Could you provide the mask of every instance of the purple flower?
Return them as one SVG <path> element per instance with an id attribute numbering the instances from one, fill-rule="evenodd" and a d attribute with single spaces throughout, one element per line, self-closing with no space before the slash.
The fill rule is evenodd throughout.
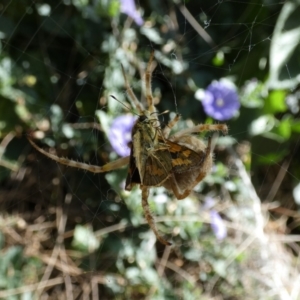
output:
<path id="1" fill-rule="evenodd" d="M 223 240 L 227 235 L 227 230 L 225 225 L 220 215 L 216 210 L 215 210 L 211 208 L 215 205 L 215 201 L 212 197 L 208 196 L 204 198 L 206 199 L 205 200 L 204 209 L 210 210 L 210 217 L 211 227 L 215 235 L 218 240 Z"/>
<path id="2" fill-rule="evenodd" d="M 233 117 L 240 108 L 240 104 L 238 96 L 233 84 L 227 81 L 224 80 L 220 81 L 216 81 L 210 84 L 205 91 L 202 101 L 205 113 L 210 116 L 217 120 L 222 121 L 227 120 Z"/>
<path id="3" fill-rule="evenodd" d="M 213 210 L 210 211 L 211 227 L 215 235 L 218 240 L 223 240 L 227 235 L 227 230 L 225 225 L 220 215 L 217 211 Z"/>
<path id="4" fill-rule="evenodd" d="M 120 0 L 121 6 L 121 12 L 126 14 L 134 20 L 137 25 L 141 26 L 144 22 L 136 8 L 134 0 Z"/>
<path id="5" fill-rule="evenodd" d="M 128 156 L 130 153 L 130 149 L 127 144 L 131 141 L 131 131 L 133 126 L 136 119 L 136 117 L 129 115 L 124 115 L 116 118 L 113 122 L 109 131 L 108 138 L 112 147 L 117 154 L 123 157 Z"/>

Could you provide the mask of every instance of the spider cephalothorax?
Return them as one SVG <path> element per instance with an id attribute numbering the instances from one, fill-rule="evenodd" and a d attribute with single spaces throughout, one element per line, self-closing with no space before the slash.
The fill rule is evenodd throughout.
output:
<path id="1" fill-rule="evenodd" d="M 211 139 L 209 139 L 207 145 L 202 141 L 191 134 L 206 131 L 221 131 L 226 135 L 228 127 L 224 124 L 200 124 L 191 128 L 181 130 L 173 135 L 170 135 L 171 130 L 179 120 L 181 116 L 177 115 L 173 118 L 162 131 L 153 101 L 151 87 L 152 65 L 154 54 L 152 51 L 145 73 L 145 91 L 147 102 L 147 109 L 138 101 L 129 84 L 123 68 L 122 69 L 127 93 L 132 104 L 139 114 L 139 117 L 135 123 L 132 130 L 132 141 L 130 146 L 131 150 L 130 156 L 125 157 L 101 166 L 95 166 L 70 160 L 65 158 L 61 158 L 47 152 L 39 147 L 29 138 L 30 143 L 40 152 L 59 163 L 97 173 L 106 172 L 120 168 L 129 163 L 129 167 L 126 182 L 126 190 L 131 190 L 134 185 L 139 185 L 142 192 L 142 206 L 149 225 L 160 242 L 166 245 L 171 245 L 159 233 L 156 227 L 154 218 L 149 208 L 148 199 L 150 187 L 163 186 L 174 193 L 178 200 L 183 199 L 189 195 L 194 187 L 198 183 L 204 178 L 211 168 L 212 164 L 212 156 Z"/>

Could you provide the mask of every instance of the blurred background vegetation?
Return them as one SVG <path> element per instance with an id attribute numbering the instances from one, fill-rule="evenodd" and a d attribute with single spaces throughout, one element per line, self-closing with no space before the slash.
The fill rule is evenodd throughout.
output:
<path id="1" fill-rule="evenodd" d="M 0 3 L 0 201 L 0 299 L 300 299 L 299 246 L 300 165 L 299 144 L 300 120 L 299 116 L 300 46 L 299 1 L 212 1 L 148 0 L 135 2 L 127 0 L 71 0 L 55 1 L 5 0 Z M 159 228 L 174 242 L 171 248 L 158 243 L 144 220 L 139 189 L 128 192 L 123 191 L 127 168 L 104 174 L 94 174 L 62 166 L 42 155 L 32 148 L 25 137 L 30 133 L 41 147 L 61 156 L 99 166 L 118 157 L 108 142 L 110 124 L 118 116 L 129 112 L 121 69 L 122 62 L 132 88 L 143 102 L 141 78 L 150 54 L 154 48 L 157 65 L 153 75 L 152 87 L 159 113 L 169 109 L 170 114 L 161 115 L 163 124 L 175 113 L 183 116 L 176 129 L 187 127 L 192 124 L 217 122 L 205 114 L 197 95 L 214 80 L 227 79 L 235 84 L 240 97 L 241 107 L 236 117 L 228 121 L 229 135 L 216 138 L 215 163 L 212 171 L 185 200 L 178 201 L 163 188 L 153 188 L 149 200 Z M 218 236 L 215 228 L 223 230 L 223 237 Z M 108 96 L 113 94 L 119 101 L 114 100 Z"/>

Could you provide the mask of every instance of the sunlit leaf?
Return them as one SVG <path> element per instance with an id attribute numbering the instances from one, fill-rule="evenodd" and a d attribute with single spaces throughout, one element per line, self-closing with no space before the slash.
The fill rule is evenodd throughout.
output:
<path id="1" fill-rule="evenodd" d="M 275 119 L 273 115 L 263 115 L 255 120 L 250 124 L 249 133 L 254 136 L 255 135 L 257 135 L 262 134 L 271 130 L 275 125 Z"/>
<path id="2" fill-rule="evenodd" d="M 161 37 L 160 36 L 159 32 L 154 28 L 150 28 L 142 27 L 141 29 L 141 33 L 146 36 L 149 40 L 157 44 L 162 44 L 163 41 Z"/>
<path id="3" fill-rule="evenodd" d="M 285 103 L 286 92 L 282 90 L 273 90 L 275 91 L 271 91 L 269 95 L 265 100 L 264 111 L 267 114 L 271 114 L 280 112 L 284 112 L 287 110 L 286 101 Z"/>
<path id="4" fill-rule="evenodd" d="M 300 81 L 299 69 L 300 45 L 300 25 L 299 21 L 300 9 L 300 1 L 286 1 L 278 18 L 272 38 L 271 42 L 270 57 L 270 76 L 269 83 L 270 87 L 275 89 L 294 88 Z"/>
<path id="5" fill-rule="evenodd" d="M 295 201 L 299 206 L 300 204 L 300 183 L 298 184 L 297 184 L 295 188 L 293 190 L 293 196 Z"/>
<path id="6" fill-rule="evenodd" d="M 296 120 L 292 120 L 291 126 L 291 130 L 294 132 L 300 133 L 300 120 L 294 119 Z"/>
<path id="7" fill-rule="evenodd" d="M 259 108 L 264 106 L 264 101 L 266 94 L 266 90 L 265 85 L 257 80 L 253 79 L 255 80 L 248 81 L 243 88 L 240 99 L 242 104 L 244 107 L 253 108 Z"/>
<path id="8" fill-rule="evenodd" d="M 291 126 L 292 118 L 290 117 L 286 117 L 280 122 L 278 127 L 277 128 L 276 132 L 282 137 L 285 139 L 289 139 L 291 135 Z"/>
<path id="9" fill-rule="evenodd" d="M 214 66 L 222 66 L 224 63 L 224 53 L 223 51 L 219 51 L 214 57 L 212 61 Z"/>
<path id="10" fill-rule="evenodd" d="M 78 225 L 77 225 L 74 232 L 74 238 L 72 242 L 73 247 L 74 247 L 81 250 L 85 252 L 89 252 L 89 253 L 94 251 L 99 247 L 100 243 L 98 239 L 95 236 L 93 232 L 90 228 L 84 226 Z"/>

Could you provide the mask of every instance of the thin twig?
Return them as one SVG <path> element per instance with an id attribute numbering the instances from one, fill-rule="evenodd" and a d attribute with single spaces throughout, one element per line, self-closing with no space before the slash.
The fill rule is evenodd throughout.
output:
<path id="1" fill-rule="evenodd" d="M 162 278 L 164 271 L 168 262 L 168 259 L 171 252 L 171 247 L 165 247 L 165 249 L 163 255 L 161 259 L 158 263 L 157 273 L 159 278 Z M 152 299 L 155 292 L 158 288 L 158 286 L 153 285 L 150 289 L 145 299 Z"/>
<path id="2" fill-rule="evenodd" d="M 59 277 L 51 279 L 45 281 L 41 281 L 37 283 L 20 287 L 13 289 L 6 290 L 0 291 L 0 298 L 3 299 L 7 299 L 7 297 L 15 295 L 20 294 L 26 293 L 38 290 L 39 289 L 44 289 L 53 286 L 58 285 L 64 283 L 64 278 L 62 277 Z"/>
<path id="3" fill-rule="evenodd" d="M 11 132 L 4 137 L 0 144 L 0 165 L 6 168 L 16 172 L 19 168 L 18 165 L 15 164 L 8 161 L 2 159 L 3 156 L 6 149 L 8 145 L 15 136 L 15 134 Z"/>
<path id="4" fill-rule="evenodd" d="M 212 39 L 211 37 L 197 21 L 189 11 L 184 5 L 180 4 L 179 7 L 179 9 L 183 15 L 187 20 L 190 24 L 195 30 L 203 39 L 206 43 L 208 43 L 211 47 L 215 47 L 216 45 Z"/>
<path id="5" fill-rule="evenodd" d="M 289 160 L 285 160 L 281 167 L 271 188 L 267 196 L 265 201 L 268 202 L 272 202 L 278 191 L 284 178 L 286 174 L 288 169 L 291 162 L 291 157 Z"/>

